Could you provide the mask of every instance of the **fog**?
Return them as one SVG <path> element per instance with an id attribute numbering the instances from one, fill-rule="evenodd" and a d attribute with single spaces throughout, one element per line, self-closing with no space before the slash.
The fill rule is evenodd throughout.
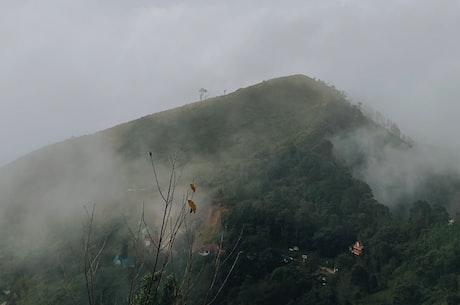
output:
<path id="1" fill-rule="evenodd" d="M 6 1 L 0 3 L 0 140 L 3 145 L 0 153 L 1 183 L 0 222 L 8 242 L 21 250 L 41 245 L 62 224 L 73 224 L 78 229 L 85 220 L 84 208 L 96 203 L 98 217 L 120 217 L 130 211 L 139 212 L 143 202 L 156 203 L 147 156 L 128 166 L 113 150 L 114 142 L 90 136 L 77 141 L 74 147 L 67 146 L 48 155 L 47 145 L 99 131 L 146 115 L 200 100 L 199 88 L 207 88 L 207 97 L 218 96 L 271 78 L 293 74 L 303 74 L 320 79 L 346 92 L 354 103 L 363 102 L 372 106 L 397 124 L 404 133 L 415 140 L 414 149 L 389 146 L 379 149 L 381 136 L 364 129 L 334 139 L 334 148 L 346 162 L 353 163 L 357 147 L 367 157 L 364 166 L 355 169 L 354 174 L 368 182 L 378 200 L 392 207 L 418 188 L 425 173 L 451 170 L 460 146 L 458 138 L 460 105 L 460 40 L 456 39 L 455 32 L 460 26 L 460 1 L 360 1 L 356 0 L 219 2 L 204 0 L 191 2 L 171 1 L 81 1 L 65 2 L 52 0 L 34 1 Z M 182 177 L 184 184 L 199 177 L 192 175 L 198 168 L 188 168 Z M 9 163 L 32 151 L 30 163 Z M 168 167 L 161 167 L 161 177 L 168 177 Z M 127 192 L 148 187 L 152 192 Z M 208 200 L 205 192 L 201 198 L 205 205 Z M 196 166 L 204 166 L 206 160 L 199 160 Z M 27 176 L 40 170 L 40 176 Z M 71 178 L 62 181 L 62 173 Z"/>
<path id="2" fill-rule="evenodd" d="M 445 202 L 437 200 L 431 203 L 441 204 L 454 213 L 460 211 L 460 193 L 451 187 L 460 180 L 460 158 L 445 148 L 424 143 L 414 143 L 403 134 L 400 134 L 405 141 L 401 141 L 399 134 L 392 134 L 389 127 L 377 124 L 370 127 L 364 127 L 340 134 L 331 139 L 334 146 L 334 151 L 337 157 L 349 167 L 355 177 L 364 181 L 371 187 L 375 197 L 378 201 L 394 209 L 401 209 L 407 211 L 407 207 L 417 200 L 423 200 L 432 201 L 437 194 L 428 194 L 431 184 L 438 183 L 449 190 L 452 194 L 448 196 Z M 443 186 L 445 177 L 454 179 Z M 437 193 L 446 191 L 435 187 L 432 189 Z"/>
<path id="3" fill-rule="evenodd" d="M 455 35 L 455 29 L 460 27 L 460 1 L 365 1 L 361 0 L 224 2 L 203 0 L 190 2 L 178 1 L 75 1 L 71 3 L 53 0 L 33 1 L 29 0 L 7 1 L 0 3 L 0 139 L 3 144 L 0 156 L 0 164 L 6 164 L 35 149 L 76 136 L 92 133 L 138 117 L 199 100 L 199 88 L 207 88 L 209 96 L 220 95 L 270 78 L 298 73 L 321 79 L 345 91 L 353 98 L 370 104 L 400 125 L 401 129 L 418 141 L 434 143 L 456 151 L 460 146 L 455 136 L 459 126 L 456 118 L 460 105 L 457 87 L 460 77 L 460 42 Z"/>
<path id="4" fill-rule="evenodd" d="M 60 249 L 72 245 L 77 253 L 83 250 L 83 229 L 89 222 L 88 214 L 95 205 L 95 214 L 94 227 L 105 228 L 107 236 L 117 232 L 119 228 L 126 231 L 128 227 L 136 228 L 144 212 L 145 224 L 154 230 L 158 224 L 165 204 L 158 191 L 147 151 L 142 158 L 127 161 L 115 149 L 110 137 L 102 134 L 73 139 L 35 151 L 14 163 L 4 167 L 0 173 L 0 228 L 2 239 L 1 245 L 9 245 L 0 249 L 0 258 L 4 255 L 3 250 L 17 257 L 49 251 L 57 244 Z M 186 193 L 190 191 L 188 184 L 198 178 L 191 175 L 192 168 L 178 162 L 175 172 L 177 181 L 172 215 L 180 210 Z M 194 199 L 198 206 L 198 212 L 189 221 L 189 227 L 198 221 L 207 217 L 206 207 L 210 200 L 205 188 L 200 185 L 197 193 Z M 164 194 L 168 191 L 170 177 L 172 170 L 170 164 L 164 162 L 164 158 L 154 156 L 160 185 Z"/>

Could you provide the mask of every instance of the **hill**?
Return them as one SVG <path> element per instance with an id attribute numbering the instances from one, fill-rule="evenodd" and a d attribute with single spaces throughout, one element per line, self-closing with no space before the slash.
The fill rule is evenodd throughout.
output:
<path id="1" fill-rule="evenodd" d="M 417 149 L 392 128 L 385 128 L 364 115 L 360 106 L 349 103 L 345 94 L 322 82 L 302 75 L 295 75 L 271 80 L 221 96 L 143 117 L 94 134 L 67 140 L 33 152 L 0 170 L 1 218 L 0 269 L 2 273 L 0 287 L 5 292 L 0 300 L 13 304 L 79 304 L 87 302 L 85 284 L 81 265 L 83 256 L 82 227 L 87 221 L 84 207 L 97 206 L 94 233 L 95 244 L 105 244 L 94 292 L 103 303 L 120 303 L 127 299 L 131 271 L 112 266 L 115 255 L 126 256 L 137 249 L 130 241 L 140 216 L 144 214 L 146 226 L 158 230 L 162 208 L 149 158 L 149 151 L 155 163 L 160 185 L 167 188 L 170 177 L 177 178 L 177 198 L 192 181 L 200 187 L 194 198 L 198 213 L 187 215 L 198 242 L 226 249 L 220 260 L 216 253 L 196 259 L 195 263 L 202 266 L 201 279 L 189 297 L 192 303 L 202 303 L 207 291 L 219 292 L 213 304 L 386 304 L 408 304 L 411 299 L 419 304 L 434 304 L 435 299 L 452 302 L 459 298 L 456 271 L 460 265 L 455 257 L 458 242 L 454 236 L 459 229 L 457 224 L 448 225 L 449 213 L 455 213 L 456 186 L 460 185 L 457 172 L 433 171 L 431 167 L 414 166 L 423 170 L 415 183 L 408 183 L 405 175 L 398 175 L 409 162 L 398 162 L 398 169 L 379 178 L 376 172 L 397 160 L 394 156 L 414 155 Z M 356 255 L 348 250 L 357 241 L 361 241 L 365 248 Z M 176 264 L 181 267 L 183 241 L 178 241 Z M 175 163 L 177 176 L 171 176 L 170 162 Z M 212 270 L 221 262 L 221 272 L 214 276 Z M 205 286 L 211 280 L 217 284 L 212 290 Z M 392 210 L 377 201 L 381 197 Z M 174 284 L 165 281 L 165 291 Z M 382 196 L 390 191 L 399 196 Z M 138 278 L 137 293 L 142 285 Z M 220 243 L 222 231 L 226 238 Z M 177 267 L 171 266 L 171 275 Z"/>
<path id="2" fill-rule="evenodd" d="M 146 157 L 151 150 L 161 163 L 175 153 L 184 163 L 200 183 L 212 184 L 212 180 L 204 178 L 228 166 L 235 166 L 253 159 L 261 151 L 274 149 L 289 137 L 310 132 L 313 126 L 322 120 L 327 106 L 341 97 L 323 84 L 304 76 L 297 76 L 271 80 L 230 94 L 144 117 L 95 134 L 71 139 L 36 151 L 3 168 L 0 172 L 0 189 L 2 196 L 3 223 L 11 222 L 17 226 L 22 222 L 19 216 L 27 223 L 48 223 L 48 212 L 52 209 L 58 219 L 81 210 L 84 204 L 95 201 L 100 205 L 106 202 L 124 202 L 127 189 L 151 187 L 151 175 Z M 32 215 L 28 215 L 28 211 L 33 211 Z"/>

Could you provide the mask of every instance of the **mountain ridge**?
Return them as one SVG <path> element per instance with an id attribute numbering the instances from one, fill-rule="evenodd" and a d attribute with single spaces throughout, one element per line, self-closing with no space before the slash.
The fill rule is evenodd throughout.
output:
<path id="1" fill-rule="evenodd" d="M 238 115 L 241 106 L 251 106 L 251 96 L 257 96 L 271 87 L 271 91 L 277 91 L 280 86 L 290 86 L 285 91 L 292 89 L 300 90 L 305 90 L 304 92 L 312 92 L 314 98 L 310 97 L 310 101 L 318 102 L 316 94 L 323 94 L 322 102 L 326 103 L 333 98 L 341 97 L 339 91 L 325 93 L 321 91 L 331 89 L 324 83 L 316 80 L 304 75 L 298 74 L 294 75 L 275 78 L 244 88 L 241 88 L 225 95 L 209 98 L 205 100 L 194 102 L 175 108 L 161 111 L 143 116 L 137 119 L 131 120 L 90 134 L 74 137 L 46 145 L 22 156 L 15 160 L 3 166 L 0 169 L 11 167 L 27 158 L 37 154 L 45 153 L 54 147 L 64 145 L 67 143 L 77 143 L 87 141 L 88 139 L 100 137 L 109 139 L 114 137 L 119 138 L 116 134 L 135 125 L 147 120 L 155 120 L 160 124 L 164 124 L 167 128 L 172 126 L 166 122 L 175 122 L 180 119 L 184 119 L 191 114 L 190 120 L 199 120 L 199 111 L 206 111 L 208 107 L 225 106 L 220 104 L 228 103 L 229 100 L 238 100 L 239 102 L 232 101 L 234 105 L 230 108 L 226 107 L 222 113 L 224 115 Z M 258 104 L 262 101 L 273 106 L 275 102 L 279 102 L 279 107 L 275 110 L 280 110 L 285 107 L 294 105 L 297 103 L 283 104 L 280 98 L 272 98 L 265 100 L 257 100 Z M 289 95 L 281 97 L 283 101 L 293 101 L 298 102 L 298 99 L 289 99 Z M 113 141 L 112 145 L 116 146 L 116 139 L 112 139 Z M 209 113 L 208 116 L 216 113 Z M 306 101 L 308 97 L 303 97 Z M 194 125 L 191 121 L 189 125 Z M 236 114 L 231 113 L 236 111 Z"/>
<path id="2" fill-rule="evenodd" d="M 89 206 L 98 205 L 94 241 L 101 241 L 110 236 L 101 257 L 101 277 L 97 279 L 99 297 L 107 303 L 119 303 L 126 298 L 127 270 L 113 267 L 113 258 L 137 249 L 130 244 L 130 224 L 139 225 L 139 214 L 155 229 L 161 205 L 152 173 L 151 161 L 155 163 L 160 185 L 168 185 L 171 163 L 178 162 L 178 191 L 190 192 L 188 183 L 196 183 L 199 191 L 193 199 L 197 207 L 196 212 L 190 215 L 198 242 L 214 245 L 226 234 L 220 248 L 238 250 L 222 252 L 226 261 L 235 259 L 233 273 L 215 304 L 355 304 L 373 300 L 377 303 L 389 296 L 392 301 L 405 300 L 405 284 L 400 279 L 414 275 L 410 268 L 415 257 L 424 263 L 427 258 L 418 252 L 426 232 L 431 232 L 429 236 L 444 236 L 449 228 L 456 232 L 460 227 L 454 224 L 447 228 L 448 214 L 442 204 L 419 201 L 409 206 L 412 197 L 405 196 L 408 217 L 393 217 L 389 208 L 376 200 L 370 186 L 353 174 L 354 169 L 364 170 L 377 159 L 384 162 L 388 150 L 393 154 L 401 150 L 410 153 L 412 148 L 398 136 L 368 119 L 357 105 L 352 105 L 344 93 L 320 81 L 299 74 L 266 81 L 231 93 L 145 116 L 92 134 L 49 145 L 27 155 L 0 171 L 0 235 L 0 266 L 5 274 L 0 280 L 0 290 L 11 290 L 19 304 L 71 304 L 86 301 L 78 249 L 82 246 L 79 232 Z M 456 266 L 455 250 L 446 238 L 438 239 L 435 252 L 442 248 L 452 266 Z M 433 299 L 443 288 L 443 281 L 434 286 L 411 286 L 419 301 L 426 297 L 422 288 L 431 289 Z M 192 302 L 202 300 L 207 288 L 201 282 L 191 296 Z M 218 211 L 219 225 L 199 227 L 210 217 L 210 211 Z M 204 265 L 206 279 L 215 256 L 197 258 Z M 362 257 L 347 249 L 357 241 L 363 242 Z M 442 180 L 434 190 L 449 189 L 449 181 Z M 380 162 L 372 168 L 378 183 Z M 0 295 L 0 301 L 17 301 L 12 297 Z M 225 276 L 218 275 L 215 283 L 226 282 Z M 423 270 L 417 270 L 424 280 L 428 280 Z M 389 189 L 400 186 L 401 177 Z M 64 297 L 69 290 L 73 298 Z M 442 194 L 440 202 L 449 196 Z"/>

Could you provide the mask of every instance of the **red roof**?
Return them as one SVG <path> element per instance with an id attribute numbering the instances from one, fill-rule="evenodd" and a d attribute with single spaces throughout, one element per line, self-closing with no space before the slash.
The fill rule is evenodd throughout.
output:
<path id="1" fill-rule="evenodd" d="M 363 242 L 357 241 L 356 241 L 354 245 L 352 247 L 351 252 L 356 255 L 360 255 L 361 254 L 364 247 L 362 243 Z"/>

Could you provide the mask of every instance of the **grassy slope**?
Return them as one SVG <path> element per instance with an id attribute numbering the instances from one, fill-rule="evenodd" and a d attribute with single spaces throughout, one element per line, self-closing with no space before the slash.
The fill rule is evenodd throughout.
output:
<path id="1" fill-rule="evenodd" d="M 138 120 L 115 127 L 110 132 L 116 134 L 120 140 L 118 148 L 126 156 L 137 157 L 148 149 L 154 149 L 157 153 L 168 154 L 175 151 L 183 151 L 189 154 L 200 154 L 215 155 L 230 150 L 235 153 L 243 156 L 256 150 L 263 146 L 272 145 L 300 128 L 306 128 L 311 125 L 320 108 L 334 97 L 327 87 L 305 76 L 293 76 L 268 81 L 222 96 L 191 104 L 172 110 L 144 117 Z"/>

